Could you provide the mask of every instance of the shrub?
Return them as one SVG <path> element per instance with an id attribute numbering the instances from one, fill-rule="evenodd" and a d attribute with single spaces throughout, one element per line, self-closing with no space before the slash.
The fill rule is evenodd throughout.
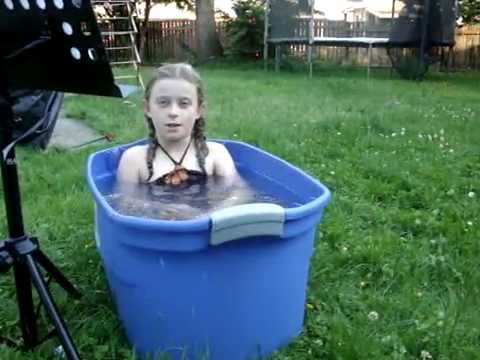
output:
<path id="1" fill-rule="evenodd" d="M 237 17 L 228 19 L 226 27 L 228 40 L 227 54 L 235 56 L 251 58 L 260 58 L 263 49 L 265 13 L 264 8 L 265 0 L 239 0 L 234 3 L 233 8 Z"/>

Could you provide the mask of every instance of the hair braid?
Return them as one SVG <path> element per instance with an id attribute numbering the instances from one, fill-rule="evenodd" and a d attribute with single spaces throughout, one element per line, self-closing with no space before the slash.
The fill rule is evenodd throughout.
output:
<path id="1" fill-rule="evenodd" d="M 196 151 L 197 160 L 202 171 L 206 173 L 205 166 L 205 160 L 209 153 L 208 147 L 206 143 L 205 132 L 205 120 L 202 116 L 196 120 L 192 133 L 193 138 Z"/>
<path id="2" fill-rule="evenodd" d="M 148 177 L 146 181 L 147 182 L 152 178 L 153 174 L 153 163 L 155 156 L 157 145 L 158 144 L 155 133 L 155 130 L 152 119 L 148 116 L 145 116 L 148 129 L 148 135 L 149 143 L 148 145 L 146 158 L 148 173 L 149 173 Z"/>

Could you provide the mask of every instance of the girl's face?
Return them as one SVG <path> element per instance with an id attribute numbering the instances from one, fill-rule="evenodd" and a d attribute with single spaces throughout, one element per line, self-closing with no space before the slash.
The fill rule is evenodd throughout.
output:
<path id="1" fill-rule="evenodd" d="M 198 101 L 197 89 L 193 84 L 181 79 L 163 79 L 157 81 L 152 88 L 150 96 L 145 102 L 145 113 L 152 119 L 156 134 L 157 140 L 167 142 L 178 141 L 190 137 L 196 120 L 201 116 L 201 110 Z"/>

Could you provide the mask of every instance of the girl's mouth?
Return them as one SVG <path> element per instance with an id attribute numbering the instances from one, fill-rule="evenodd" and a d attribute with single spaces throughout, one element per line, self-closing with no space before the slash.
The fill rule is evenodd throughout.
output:
<path id="1" fill-rule="evenodd" d="M 180 124 L 176 123 L 168 123 L 165 125 L 169 128 L 173 128 L 180 127 Z"/>

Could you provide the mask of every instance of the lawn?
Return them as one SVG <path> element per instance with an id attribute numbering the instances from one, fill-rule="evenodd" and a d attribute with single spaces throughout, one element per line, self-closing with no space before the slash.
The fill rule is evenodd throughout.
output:
<path id="1" fill-rule="evenodd" d="M 253 66 L 220 64 L 200 67 L 200 72 L 206 82 L 208 106 L 208 133 L 210 137 L 236 139 L 255 144 L 291 162 L 316 177 L 332 191 L 333 198 L 317 231 L 316 249 L 311 264 L 304 332 L 293 343 L 273 356 L 271 360 L 351 359 L 480 359 L 480 272 L 477 267 L 480 256 L 480 73 L 430 73 L 422 83 L 405 81 L 380 70 L 374 71 L 370 80 L 361 71 L 319 69 L 310 80 L 304 72 L 282 73 L 265 72 Z M 85 161 L 89 154 L 110 144 L 97 144 L 77 151 L 54 149 L 38 152 L 25 148 L 18 149 L 26 231 L 39 237 L 43 249 L 83 293 L 81 301 L 72 301 L 55 285 L 52 289 L 83 359 L 134 359 L 110 299 L 100 259 L 94 245 L 93 204 L 85 182 Z M 126 143 L 145 136 L 141 94 L 125 100 L 74 95 L 65 100 L 66 113 L 87 123 L 99 131 L 115 133 L 115 143 Z M 17 313 L 12 276 L 0 276 L 0 334 L 20 340 L 16 319 Z M 16 351 L 0 345 L 0 359 L 50 359 L 57 341 L 53 339 L 41 345 L 35 355 Z M 6 234 L 5 224 L 1 223 L 2 234 Z"/>

